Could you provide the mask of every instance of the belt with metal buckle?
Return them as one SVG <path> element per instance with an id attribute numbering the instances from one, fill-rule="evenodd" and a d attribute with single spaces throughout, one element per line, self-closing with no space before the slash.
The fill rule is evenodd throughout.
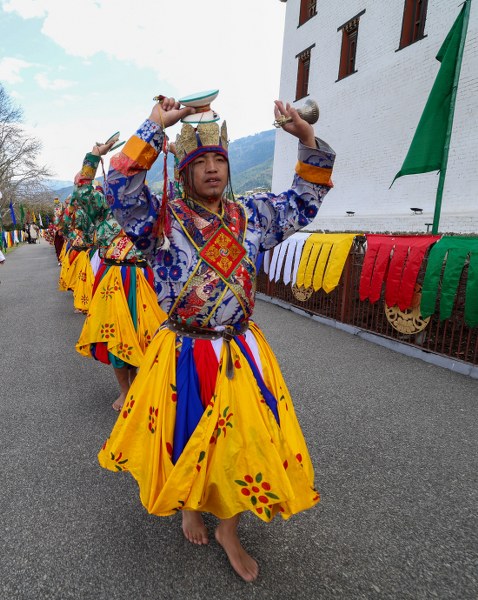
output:
<path id="1" fill-rule="evenodd" d="M 226 345 L 227 358 L 226 363 L 226 375 L 228 379 L 232 379 L 234 375 L 234 365 L 232 359 L 232 355 L 230 347 L 230 341 L 235 337 L 244 334 L 249 327 L 249 321 L 244 321 L 235 326 L 228 325 L 218 331 L 218 329 L 199 327 L 195 326 L 169 318 L 163 326 L 179 335 L 196 339 L 215 340 L 222 338 Z"/>

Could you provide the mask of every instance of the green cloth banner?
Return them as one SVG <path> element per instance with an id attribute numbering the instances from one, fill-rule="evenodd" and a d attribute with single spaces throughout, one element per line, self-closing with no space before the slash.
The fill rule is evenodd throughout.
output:
<path id="1" fill-rule="evenodd" d="M 401 176 L 441 170 L 442 166 L 444 147 L 451 106 L 452 93 L 462 32 L 465 4 L 436 56 L 441 65 L 415 133 L 407 155 L 400 170 L 396 175 L 391 185 Z"/>
<path id="2" fill-rule="evenodd" d="M 420 307 L 421 315 L 425 318 L 435 313 L 437 298 L 440 289 L 439 315 L 441 320 L 447 319 L 451 317 L 458 287 L 466 261 L 469 259 L 468 273 L 466 287 L 465 312 L 465 323 L 472 328 L 478 326 L 478 238 L 469 238 L 450 236 L 445 236 L 432 247 L 430 252 L 422 288 L 422 295 Z"/>

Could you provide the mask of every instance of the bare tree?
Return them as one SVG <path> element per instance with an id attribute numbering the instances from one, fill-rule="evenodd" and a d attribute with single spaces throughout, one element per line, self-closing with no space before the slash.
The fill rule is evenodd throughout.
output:
<path id="1" fill-rule="evenodd" d="M 52 175 L 46 166 L 40 166 L 37 161 L 42 147 L 40 141 L 33 137 L 29 136 L 22 125 L 23 117 L 22 109 L 14 104 L 4 87 L 0 83 L 0 190 L 2 194 L 0 201 L 0 216 L 7 214 L 10 200 L 14 206 L 24 202 L 26 206 L 44 201 L 48 197 L 53 198 L 53 194 L 47 187 L 44 180 Z"/>

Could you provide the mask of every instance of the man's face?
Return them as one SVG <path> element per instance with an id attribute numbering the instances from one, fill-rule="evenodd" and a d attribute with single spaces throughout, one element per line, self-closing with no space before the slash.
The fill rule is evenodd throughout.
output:
<path id="1" fill-rule="evenodd" d="M 228 161 L 223 155 L 213 152 L 208 152 L 195 159 L 191 164 L 191 172 L 192 188 L 193 197 L 206 205 L 214 203 L 221 199 L 228 181 Z"/>

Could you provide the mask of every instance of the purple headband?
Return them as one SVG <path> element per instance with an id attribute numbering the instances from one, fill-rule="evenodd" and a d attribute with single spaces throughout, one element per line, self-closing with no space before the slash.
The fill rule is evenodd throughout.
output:
<path id="1" fill-rule="evenodd" d="M 184 157 L 180 162 L 178 167 L 179 173 L 188 165 L 197 158 L 202 155 L 209 152 L 213 152 L 221 155 L 228 159 L 228 152 L 222 146 L 218 145 L 212 145 L 206 146 L 200 146 L 195 150 Z"/>

